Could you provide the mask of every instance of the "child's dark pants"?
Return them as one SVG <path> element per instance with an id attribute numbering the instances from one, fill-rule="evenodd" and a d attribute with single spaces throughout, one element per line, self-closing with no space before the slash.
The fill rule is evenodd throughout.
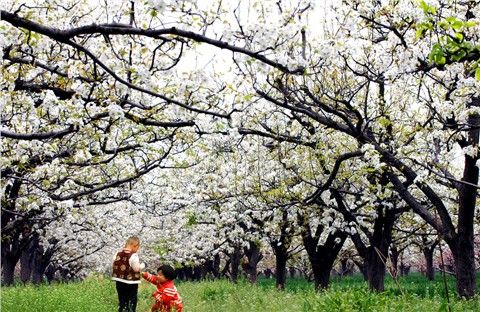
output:
<path id="1" fill-rule="evenodd" d="M 119 304 L 119 312 L 136 312 L 138 286 L 138 284 L 129 284 L 116 281 L 116 288 L 118 296 Z"/>

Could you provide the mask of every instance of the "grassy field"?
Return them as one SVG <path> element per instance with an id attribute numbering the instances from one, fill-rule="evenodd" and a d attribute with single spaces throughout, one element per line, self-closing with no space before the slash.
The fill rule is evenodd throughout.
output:
<path id="1" fill-rule="evenodd" d="M 215 311 L 236 312 L 265 311 L 270 312 L 285 311 L 336 311 L 423 311 L 449 311 L 442 282 L 439 277 L 433 282 L 429 282 L 419 275 L 413 274 L 405 278 L 401 278 L 398 285 L 390 279 L 386 280 L 386 292 L 379 294 L 368 291 L 366 284 L 360 276 L 334 279 L 329 290 L 317 293 L 313 289 L 312 284 L 300 279 L 288 279 L 286 292 L 274 289 L 274 279 L 261 279 L 254 287 L 244 281 L 234 284 L 224 280 L 196 282 L 178 282 L 177 287 L 184 300 L 184 311 L 198 312 Z M 39 311 L 72 312 L 91 312 L 116 311 L 117 300 L 114 283 L 102 277 L 92 277 L 83 282 L 53 285 L 1 287 L 1 312 Z M 449 280 L 451 302 L 450 311 L 468 312 L 480 312 L 480 295 L 469 301 L 453 298 L 454 280 Z M 139 294 L 138 312 L 147 312 L 152 301 L 150 296 L 155 287 L 142 282 Z"/>

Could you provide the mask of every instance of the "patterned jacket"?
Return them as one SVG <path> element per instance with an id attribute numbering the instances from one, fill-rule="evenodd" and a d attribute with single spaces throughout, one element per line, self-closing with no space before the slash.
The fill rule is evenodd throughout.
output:
<path id="1" fill-rule="evenodd" d="M 137 254 L 128 249 L 124 248 L 114 256 L 113 260 L 112 273 L 112 280 L 124 283 L 131 284 L 140 284 L 140 270 L 144 267 L 140 262 Z"/>

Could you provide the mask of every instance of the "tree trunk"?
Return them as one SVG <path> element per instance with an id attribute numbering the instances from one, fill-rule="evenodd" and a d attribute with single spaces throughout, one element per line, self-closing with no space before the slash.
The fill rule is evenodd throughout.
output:
<path id="1" fill-rule="evenodd" d="M 472 298 L 475 294 L 476 286 L 475 263 L 473 248 L 473 246 L 469 246 L 469 242 L 460 240 L 457 243 L 457 251 L 453 252 L 452 246 L 451 248 L 455 263 L 455 268 L 457 291 L 458 295 L 462 297 L 468 298 Z"/>
<path id="2" fill-rule="evenodd" d="M 45 271 L 45 275 L 48 282 L 49 283 L 51 283 L 54 279 L 56 270 L 55 266 L 50 263 L 47 267 Z M 182 277 L 181 279 L 183 280 L 184 278 Z"/>
<path id="3" fill-rule="evenodd" d="M 212 273 L 214 277 L 214 278 L 218 278 L 220 275 L 220 255 L 218 254 L 217 253 L 214 257 L 212 265 Z"/>
<path id="4" fill-rule="evenodd" d="M 31 279 L 33 267 L 33 260 L 35 249 L 37 248 L 35 240 L 32 240 L 26 249 L 22 251 L 20 259 L 20 278 L 24 284 L 30 281 Z"/>
<path id="5" fill-rule="evenodd" d="M 423 248 L 423 252 L 425 259 L 426 267 L 426 271 L 425 273 L 426 277 L 429 281 L 433 281 L 435 277 L 435 273 L 433 263 L 433 257 L 435 249 L 435 246 L 430 246 L 432 247 L 427 247 Z"/>
<path id="6" fill-rule="evenodd" d="M 354 260 L 355 265 L 356 265 L 363 277 L 365 281 L 368 281 L 368 272 L 366 263 L 365 258 L 363 262 Z M 358 248 L 357 245 L 356 248 Z"/>
<path id="7" fill-rule="evenodd" d="M 398 275 L 398 261 L 400 253 L 396 245 L 392 244 L 390 250 L 391 259 L 392 267 L 392 273 L 393 277 L 397 277 Z"/>
<path id="8" fill-rule="evenodd" d="M 42 283 L 44 274 L 46 268 L 47 267 L 40 264 L 37 264 L 32 272 L 32 283 L 34 284 L 38 284 Z"/>
<path id="9" fill-rule="evenodd" d="M 325 245 L 318 245 L 318 236 L 314 239 L 304 239 L 304 244 L 312 267 L 315 289 L 318 290 L 329 288 L 330 276 L 334 262 L 338 255 L 347 236 L 342 232 L 336 232 L 333 234 L 329 234 L 324 244 Z"/>
<path id="10" fill-rule="evenodd" d="M 327 289 L 329 286 L 330 276 L 335 258 L 334 256 L 332 262 L 332 255 L 325 254 L 325 257 L 313 259 L 311 260 L 315 288 L 316 290 Z"/>
<path id="11" fill-rule="evenodd" d="M 347 258 L 343 258 L 340 262 L 341 262 L 341 269 L 340 276 L 350 276 L 353 274 L 352 267 L 352 262 L 349 261 L 351 260 Z"/>
<path id="12" fill-rule="evenodd" d="M 16 265 L 19 259 L 11 256 L 2 256 L 2 285 L 5 286 L 9 286 L 13 284 L 14 280 L 14 273 Z"/>
<path id="13" fill-rule="evenodd" d="M 476 165 L 479 155 L 472 156 L 465 154 L 465 164 L 462 181 L 466 182 L 459 186 L 458 232 L 457 241 L 450 246 L 455 260 L 455 266 L 457 282 L 457 291 L 459 296 L 467 298 L 473 298 L 475 294 L 476 286 L 475 257 L 474 259 L 474 219 L 477 190 L 476 186 L 479 180 L 479 169 Z M 468 124 L 473 129 L 469 131 L 468 138 L 468 145 L 478 149 L 479 137 L 480 115 L 476 114 L 471 114 L 468 118 Z M 480 105 L 480 98 L 473 99 L 479 107 Z"/>
<path id="14" fill-rule="evenodd" d="M 241 249 L 238 247 L 236 247 L 234 252 L 230 255 L 230 280 L 235 283 L 237 283 L 238 279 L 239 271 L 239 267 L 241 259 L 242 254 L 241 253 Z"/>
<path id="15" fill-rule="evenodd" d="M 282 221 L 280 225 L 280 234 L 279 238 L 271 241 L 271 246 L 274 252 L 276 261 L 275 275 L 276 283 L 276 288 L 281 290 L 285 289 L 286 280 L 287 274 L 287 263 L 289 256 L 288 250 L 290 246 L 292 238 L 292 233 L 287 230 L 291 223 L 289 220 L 288 211 L 283 209 L 282 216 Z"/>
<path id="16" fill-rule="evenodd" d="M 32 282 L 35 284 L 40 284 L 45 279 L 43 279 L 46 269 L 50 262 L 56 248 L 50 247 L 45 248 L 39 245 L 38 237 L 39 236 L 35 237 L 33 242 L 35 247 L 36 247 L 33 254 L 32 265 Z M 59 242 L 56 240 L 51 240 L 48 242 L 52 243 L 54 241 Z"/>
<path id="17" fill-rule="evenodd" d="M 15 180 L 12 184 L 5 187 L 2 198 L 2 209 L 0 221 L 1 221 L 1 257 L 2 279 L 1 278 L 2 285 L 8 286 L 13 284 L 14 280 L 14 273 L 16 265 L 19 260 L 21 247 L 20 242 L 20 233 L 22 230 L 23 224 L 15 224 L 15 220 L 17 216 L 12 212 L 15 211 L 15 203 L 22 184 L 19 180 Z"/>
<path id="18" fill-rule="evenodd" d="M 223 268 L 220 273 L 222 277 L 227 277 L 230 275 L 228 274 L 230 267 L 230 261 L 231 263 L 230 259 L 227 259 Z"/>
<path id="19" fill-rule="evenodd" d="M 276 270 L 276 288 L 281 290 L 285 289 L 286 277 L 287 269 L 286 271 L 287 259 L 287 254 L 284 248 L 277 248 L 273 250 L 275 250 Z"/>
<path id="20" fill-rule="evenodd" d="M 389 247 L 391 243 L 392 228 L 396 218 L 394 209 L 383 206 L 377 209 L 378 216 L 375 221 L 373 234 L 370 240 L 370 247 L 368 247 L 366 260 L 368 284 L 370 289 L 379 292 L 384 291 L 384 281 L 386 270 L 386 266 Z"/>
<path id="21" fill-rule="evenodd" d="M 250 283 L 255 284 L 257 280 L 258 273 L 257 271 L 258 263 L 262 260 L 263 256 L 258 245 L 254 242 L 250 242 L 250 247 L 245 249 L 245 256 L 243 260 L 242 267 L 245 272 Z"/>
<path id="22" fill-rule="evenodd" d="M 380 292 L 384 291 L 384 281 L 386 270 L 385 264 L 382 259 L 386 253 L 385 250 L 379 250 L 376 246 L 368 247 L 368 258 L 366 262 L 367 266 L 367 278 L 368 284 L 370 289 L 375 291 Z M 377 253 L 380 252 L 380 255 Z"/>

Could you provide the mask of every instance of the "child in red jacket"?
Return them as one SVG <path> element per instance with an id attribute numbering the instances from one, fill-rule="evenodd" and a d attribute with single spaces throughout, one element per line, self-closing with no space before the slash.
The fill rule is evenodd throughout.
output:
<path id="1" fill-rule="evenodd" d="M 182 303 L 182 299 L 178 293 L 173 281 L 176 277 L 176 272 L 171 266 L 167 265 L 161 265 L 157 270 L 157 275 L 154 275 L 147 272 L 142 272 L 142 277 L 151 283 L 157 286 L 156 292 L 155 290 L 152 295 L 156 300 L 151 309 L 152 312 L 156 311 L 161 312 L 168 312 L 172 311 L 181 312 L 183 307 Z"/>

